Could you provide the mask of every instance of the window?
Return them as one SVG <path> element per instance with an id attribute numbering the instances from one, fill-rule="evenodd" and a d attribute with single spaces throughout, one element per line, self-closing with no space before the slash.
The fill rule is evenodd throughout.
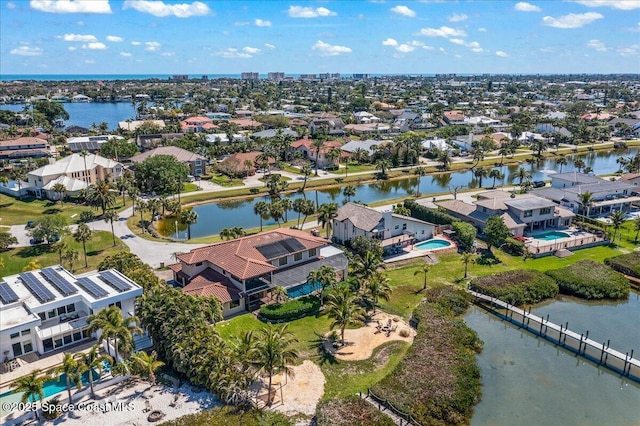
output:
<path id="1" fill-rule="evenodd" d="M 400 226 L 399 225 L 395 225 L 394 228 L 396 230 L 398 230 Z"/>
<path id="2" fill-rule="evenodd" d="M 313 257 L 315 257 L 317 254 L 317 249 L 315 248 L 311 248 L 313 249 L 309 249 L 308 254 L 310 258 Z"/>
<path id="3" fill-rule="evenodd" d="M 29 329 L 25 329 L 27 330 L 23 330 L 21 333 L 22 337 L 23 336 L 31 334 L 31 330 Z"/>
<path id="4" fill-rule="evenodd" d="M 203 262 L 197 262 L 195 265 L 196 267 L 201 266 L 202 266 Z"/>
<path id="5" fill-rule="evenodd" d="M 73 338 L 74 342 L 78 341 L 82 339 L 82 333 L 80 332 L 77 332 L 73 333 Z"/>
<path id="6" fill-rule="evenodd" d="M 50 311 L 49 310 L 48 315 L 47 313 L 49 319 L 53 318 L 57 316 L 57 313 L 55 309 Z"/>
<path id="7" fill-rule="evenodd" d="M 46 320 L 46 313 L 44 312 L 42 312 L 38 314 L 40 318 L 42 321 Z"/>
<path id="8" fill-rule="evenodd" d="M 540 214 L 542 215 L 546 215 L 551 213 L 551 208 L 549 207 L 545 208 L 540 209 Z"/>
<path id="9" fill-rule="evenodd" d="M 233 300 L 229 302 L 229 309 L 232 309 L 240 306 L 240 302 L 239 300 L 233 301 Z"/>
<path id="10" fill-rule="evenodd" d="M 487 208 L 486 207 L 482 207 L 482 212 L 485 213 L 487 212 Z"/>
<path id="11" fill-rule="evenodd" d="M 23 342 L 23 351 L 24 353 L 28 353 L 33 351 L 33 346 L 31 341 L 27 341 Z"/>
<path id="12" fill-rule="evenodd" d="M 43 348 L 45 352 L 49 351 L 53 349 L 53 340 L 50 338 L 43 340 Z"/>
<path id="13" fill-rule="evenodd" d="M 57 308 L 57 313 L 58 315 L 62 315 L 66 313 L 66 310 L 64 306 Z"/>
<path id="14" fill-rule="evenodd" d="M 68 334 L 64 336 L 64 344 L 67 345 L 72 343 L 72 335 L 70 334 Z"/>
<path id="15" fill-rule="evenodd" d="M 111 304 L 109 304 L 109 307 L 116 306 L 120 309 L 122 309 L 121 302 L 119 301 Z"/>
<path id="16" fill-rule="evenodd" d="M 55 348 L 59 348 L 63 346 L 63 342 L 62 338 L 56 338 L 54 341 L 54 346 Z"/>
<path id="17" fill-rule="evenodd" d="M 22 355 L 22 347 L 21 343 L 14 343 L 12 346 L 14 357 L 16 357 Z"/>
<path id="18" fill-rule="evenodd" d="M 528 211 L 524 211 L 524 217 L 532 217 L 533 213 L 533 211 L 531 210 L 526 210 Z"/>
<path id="19" fill-rule="evenodd" d="M 196 169 L 195 170 L 195 175 L 198 176 L 202 174 L 202 169 L 198 168 Z"/>
<path id="20" fill-rule="evenodd" d="M 75 312 L 75 305 L 73 304 L 69 304 L 71 305 L 67 305 L 66 308 L 67 313 L 70 313 Z"/>
<path id="21" fill-rule="evenodd" d="M 302 260 L 302 253 L 300 252 L 294 254 L 294 261 L 297 261 L 295 262 Z"/>
<path id="22" fill-rule="evenodd" d="M 288 259 L 286 256 L 279 259 L 278 258 L 278 262 L 279 266 L 282 266 L 287 265 L 288 261 Z"/>
<path id="23" fill-rule="evenodd" d="M 200 159 L 196 159 L 195 161 L 195 165 L 198 166 L 199 166 L 203 163 L 202 162 Z"/>
<path id="24" fill-rule="evenodd" d="M 16 333 L 12 333 L 10 336 L 11 340 L 12 339 L 19 337 L 20 334 L 17 331 Z"/>
<path id="25" fill-rule="evenodd" d="M 405 222 L 402 227 L 403 230 L 406 230 L 407 229 L 407 225 Z"/>

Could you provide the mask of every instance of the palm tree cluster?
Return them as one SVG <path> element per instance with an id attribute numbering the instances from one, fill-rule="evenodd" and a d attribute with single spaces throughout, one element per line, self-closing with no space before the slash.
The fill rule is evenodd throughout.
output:
<path id="1" fill-rule="evenodd" d="M 117 361 L 119 353 L 125 357 L 134 350 L 134 343 L 133 336 L 136 334 L 142 334 L 143 330 L 137 325 L 140 320 L 135 316 L 124 318 L 121 309 L 114 305 L 95 314 L 87 316 L 88 329 L 91 334 L 100 330 L 99 344 L 106 340 L 109 355 L 111 355 L 110 348 L 113 347 L 115 359 Z"/>
<path id="2" fill-rule="evenodd" d="M 240 227 L 234 227 L 232 228 L 223 228 L 220 232 L 220 236 L 221 238 L 226 240 L 235 239 L 242 237 L 246 235 L 246 232 Z"/>

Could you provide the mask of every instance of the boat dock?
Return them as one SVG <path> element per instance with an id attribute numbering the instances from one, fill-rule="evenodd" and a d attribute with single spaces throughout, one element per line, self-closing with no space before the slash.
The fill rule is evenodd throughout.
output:
<path id="1" fill-rule="evenodd" d="M 534 315 L 529 311 L 523 310 L 496 298 L 470 290 L 466 290 L 474 296 L 474 302 L 495 315 L 511 323 L 589 360 L 594 362 L 636 382 L 640 382 L 640 360 L 633 358 L 634 350 L 623 353 L 609 347 L 609 342 L 597 342 L 589 338 L 589 331 L 579 334 L 568 329 L 568 323 L 558 325 L 549 321 L 549 317 L 545 318 Z"/>

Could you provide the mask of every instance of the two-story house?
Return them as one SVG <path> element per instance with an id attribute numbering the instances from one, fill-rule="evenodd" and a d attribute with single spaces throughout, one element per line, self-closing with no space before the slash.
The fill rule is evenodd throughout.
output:
<path id="1" fill-rule="evenodd" d="M 31 157 L 32 158 L 48 157 L 50 153 L 50 147 L 48 141 L 45 139 L 34 137 L 19 137 L 21 138 L 14 139 L 0 140 L 0 159 L 14 159 Z"/>
<path id="2" fill-rule="evenodd" d="M 174 272 L 174 280 L 182 286 L 184 293 L 201 296 L 212 296 L 217 298 L 223 306 L 223 316 L 227 317 L 248 310 L 252 310 L 261 305 L 276 285 L 286 288 L 291 298 L 311 293 L 319 288 L 319 283 L 308 282 L 308 273 L 327 264 L 334 269 L 339 280 L 343 280 L 347 273 L 348 260 L 342 251 L 330 245 L 326 240 L 302 231 L 285 228 L 275 230 L 256 234 L 200 248 L 178 255 L 179 263 L 168 266 Z"/>
<path id="3" fill-rule="evenodd" d="M 313 146 L 313 141 L 306 139 L 301 139 L 291 143 L 291 148 L 294 152 L 298 152 L 305 158 L 315 163 L 320 168 L 326 167 L 332 163 L 330 159 L 327 155 L 331 149 L 340 149 L 343 145 L 338 141 L 325 141 L 319 152 L 316 147 Z M 334 161 L 336 165 L 340 157 Z M 340 151 L 342 156 L 342 151 Z"/>
<path id="4" fill-rule="evenodd" d="M 116 306 L 121 309 L 124 318 L 134 315 L 136 297 L 142 295 L 143 289 L 137 284 L 116 270 L 94 271 L 79 276 L 75 276 L 60 266 L 55 266 L 8 276 L 0 284 L 0 351 L 5 361 L 33 352 L 43 355 L 84 342 L 93 337 L 88 330 L 87 317 L 111 306 Z M 137 349 L 143 349 L 149 346 L 149 340 L 143 336 L 137 336 L 133 339 Z"/>
<path id="5" fill-rule="evenodd" d="M 178 161 L 188 166 L 190 170 L 190 175 L 197 176 L 204 174 L 206 170 L 206 165 L 207 159 L 203 156 L 181 148 L 173 146 L 164 146 L 162 147 L 158 147 L 135 156 L 130 159 L 133 163 L 140 163 L 150 157 L 157 155 L 166 155 L 173 156 Z"/>
<path id="6" fill-rule="evenodd" d="M 220 128 L 212 122 L 214 121 L 210 118 L 205 116 L 197 116 L 195 117 L 190 117 L 180 121 L 181 129 L 183 133 L 187 133 L 191 132 L 198 133 L 204 132 Z"/>
<path id="7" fill-rule="evenodd" d="M 343 244 L 358 236 L 364 236 L 379 241 L 384 253 L 388 254 L 398 249 L 417 242 L 432 238 L 437 232 L 437 225 L 407 216 L 396 214 L 389 210 L 381 211 L 358 204 L 349 202 L 338 209 L 338 213 L 333 220 L 333 237 L 336 242 Z"/>
<path id="8" fill-rule="evenodd" d="M 316 134 L 324 134 L 332 136 L 343 136 L 345 133 L 345 125 L 342 119 L 337 117 L 326 114 L 310 118 L 308 126 L 309 131 L 312 136 Z"/>

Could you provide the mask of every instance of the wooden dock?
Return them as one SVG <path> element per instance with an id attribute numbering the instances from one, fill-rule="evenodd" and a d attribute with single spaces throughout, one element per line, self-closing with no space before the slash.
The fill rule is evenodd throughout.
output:
<path id="1" fill-rule="evenodd" d="M 589 338 L 589 332 L 578 334 L 568 329 L 568 322 L 564 325 L 558 325 L 549 321 L 549 317 L 539 317 L 501 300 L 470 290 L 466 290 L 474 296 L 474 302 L 486 308 L 492 313 L 511 323 L 566 349 L 634 381 L 640 382 L 640 360 L 633 358 L 634 350 L 623 353 L 609 347 L 609 342 L 597 342 Z"/>

